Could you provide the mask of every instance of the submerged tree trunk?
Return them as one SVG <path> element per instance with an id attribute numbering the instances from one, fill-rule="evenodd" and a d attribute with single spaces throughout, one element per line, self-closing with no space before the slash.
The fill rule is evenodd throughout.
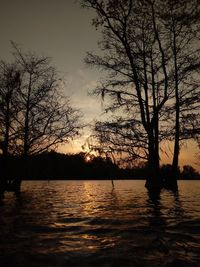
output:
<path id="1" fill-rule="evenodd" d="M 19 174 L 19 173 L 13 175 L 13 173 L 10 167 L 11 165 L 12 167 L 12 162 L 13 158 L 8 155 L 2 155 L 0 165 L 1 170 L 0 183 L 0 197 L 2 197 L 6 191 L 10 192 L 14 192 L 17 196 L 20 192 L 21 182 L 22 180 L 20 175 Z"/>
<path id="2" fill-rule="evenodd" d="M 147 177 L 145 186 L 148 190 L 153 191 L 159 191 L 162 187 L 162 181 L 160 175 L 159 166 L 159 162 L 158 143 L 157 144 L 158 140 L 154 135 L 155 133 L 155 128 L 153 132 L 153 129 L 149 135 L 149 146 L 148 150 L 149 154 L 148 161 L 148 177 Z"/>
<path id="3" fill-rule="evenodd" d="M 7 157 L 4 156 L 4 154 L 1 158 L 1 167 L 0 182 L 0 198 L 3 195 L 6 190 L 7 178 L 8 178 L 7 175 Z"/>
<path id="4" fill-rule="evenodd" d="M 155 153 L 154 153 L 150 155 L 148 161 L 148 178 L 147 176 L 145 187 L 149 190 L 156 190 L 156 191 L 161 189 L 162 187 L 162 181 L 160 175 L 158 161 Z"/>

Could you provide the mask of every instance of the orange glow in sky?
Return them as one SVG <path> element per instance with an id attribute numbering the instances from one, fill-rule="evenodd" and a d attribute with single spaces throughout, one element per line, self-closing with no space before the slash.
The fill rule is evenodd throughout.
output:
<path id="1" fill-rule="evenodd" d="M 88 154 L 86 157 L 86 162 L 92 161 L 91 160 L 91 158 Z"/>
<path id="2" fill-rule="evenodd" d="M 180 152 L 179 161 L 179 165 L 181 169 L 184 165 L 190 165 L 194 167 L 199 173 L 200 171 L 199 156 L 199 149 L 197 145 L 194 141 L 189 141 L 183 145 Z M 74 142 L 66 145 L 62 145 L 58 150 L 59 152 L 66 153 L 78 153 L 83 150 L 81 146 L 84 144 L 85 140 L 85 136 L 83 136 L 78 139 L 73 141 Z M 173 144 L 167 144 L 163 145 L 162 150 L 163 152 L 160 153 L 161 161 L 160 160 L 161 164 L 171 164 L 172 160 L 172 158 Z M 86 160 L 86 161 L 90 161 L 92 159 L 91 155 L 87 155 Z M 84 152 L 88 153 L 90 152 L 88 151 L 84 151 Z"/>
<path id="3" fill-rule="evenodd" d="M 83 63 L 87 51 L 94 51 L 98 53 L 98 44 L 99 34 L 91 24 L 92 19 L 94 15 L 93 11 L 82 9 L 77 1 L 70 0 L 60 1 L 48 1 L 50 0 L 37 1 L 17 0 L 19 1 L 7 0 L 1 1 L 0 16 L 0 25 L 2 26 L 1 39 L 0 60 L 10 61 L 12 57 L 10 39 L 20 45 L 23 51 L 32 51 L 39 55 L 43 55 L 52 57 L 53 64 L 57 70 L 63 81 L 63 86 L 67 95 L 71 98 L 73 107 L 80 109 L 84 116 L 84 124 L 92 123 L 95 119 L 99 119 L 102 113 L 101 100 L 88 95 L 88 92 L 95 88 L 100 77 L 100 73 L 92 69 L 87 68 Z M 200 167 L 199 160 L 197 156 L 199 152 L 197 145 L 193 142 L 189 142 L 182 147 L 180 154 L 180 166 L 187 165 L 191 165 L 200 172 Z M 78 153 L 82 151 L 82 147 L 90 133 L 88 131 L 72 142 L 59 147 L 58 151 L 64 153 Z M 162 149 L 168 153 L 161 153 L 161 163 L 171 163 L 171 161 L 173 146 L 165 145 Z"/>

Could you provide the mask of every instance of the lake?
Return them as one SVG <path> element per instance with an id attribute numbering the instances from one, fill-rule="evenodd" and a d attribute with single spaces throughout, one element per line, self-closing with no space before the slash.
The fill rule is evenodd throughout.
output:
<path id="1" fill-rule="evenodd" d="M 150 267 L 157 266 L 199 266 L 200 246 L 200 181 L 179 181 L 179 190 L 178 194 L 163 190 L 159 197 L 150 196 L 144 186 L 144 181 L 138 180 L 126 181 L 114 181 L 114 188 L 111 181 L 26 181 L 22 182 L 22 193 L 18 198 L 12 193 L 6 193 L 0 204 L 0 266 L 5 267 L 10 266 L 14 267 L 33 266 L 83 267 L 90 266 L 115 267 L 146 266 Z"/>

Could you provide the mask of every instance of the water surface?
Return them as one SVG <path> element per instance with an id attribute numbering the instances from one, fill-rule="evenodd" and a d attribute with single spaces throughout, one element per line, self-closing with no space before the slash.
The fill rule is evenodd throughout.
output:
<path id="1" fill-rule="evenodd" d="M 199 266 L 200 244 L 200 181 L 179 181 L 179 194 L 163 190 L 159 197 L 149 196 L 144 186 L 144 181 L 114 181 L 114 189 L 110 181 L 25 181 L 22 186 L 22 193 L 20 197 L 16 197 L 11 193 L 6 193 L 0 205 L 0 266 L 74 266 L 102 266 L 106 267 L 125 266 Z"/>

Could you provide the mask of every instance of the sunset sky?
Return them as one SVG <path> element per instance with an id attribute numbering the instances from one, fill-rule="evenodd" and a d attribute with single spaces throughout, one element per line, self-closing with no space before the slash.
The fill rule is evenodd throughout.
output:
<path id="1" fill-rule="evenodd" d="M 77 0 L 0 0 L 0 24 L 1 30 L 0 59 L 9 61 L 12 57 L 11 52 L 12 50 L 10 40 L 15 42 L 25 51 L 33 51 L 40 55 L 52 57 L 53 64 L 65 82 L 66 94 L 70 96 L 74 107 L 79 107 L 84 115 L 84 122 L 89 123 L 95 119 L 100 117 L 103 111 L 100 99 L 97 99 L 88 95 L 88 91 L 93 89 L 101 75 L 100 73 L 92 69 L 87 68 L 83 62 L 86 51 L 97 51 L 97 41 L 101 35 L 91 25 L 91 20 L 94 14 L 91 11 L 82 9 Z M 196 156 L 197 150 L 194 144 L 185 145 L 180 157 L 181 165 L 191 164 L 200 171 L 200 167 L 195 164 L 198 161 Z M 62 147 L 62 152 L 76 152 L 80 150 L 85 138 L 90 132 L 86 131 L 82 138 L 76 141 L 68 147 Z M 168 156 L 165 156 L 165 161 L 169 161 Z"/>

